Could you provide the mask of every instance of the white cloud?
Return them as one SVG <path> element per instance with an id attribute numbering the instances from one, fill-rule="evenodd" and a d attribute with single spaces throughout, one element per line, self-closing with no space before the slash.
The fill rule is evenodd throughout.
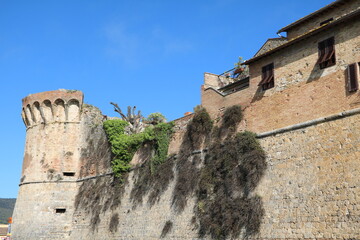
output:
<path id="1" fill-rule="evenodd" d="M 190 42 L 181 38 L 172 36 L 158 27 L 154 27 L 150 31 L 146 31 L 146 29 L 138 29 L 137 31 L 125 26 L 124 24 L 110 24 L 105 29 L 105 35 L 109 45 L 106 48 L 106 54 L 111 57 L 120 58 L 121 61 L 128 66 L 135 66 L 140 64 L 144 64 L 147 60 L 154 59 L 155 54 L 157 58 L 166 57 L 175 54 L 183 54 L 189 52 L 193 48 Z"/>

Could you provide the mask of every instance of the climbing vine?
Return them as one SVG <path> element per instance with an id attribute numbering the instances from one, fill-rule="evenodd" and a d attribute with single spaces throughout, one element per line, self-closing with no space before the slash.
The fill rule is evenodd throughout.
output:
<path id="1" fill-rule="evenodd" d="M 115 176 L 121 179 L 131 168 L 130 163 L 136 151 L 146 143 L 152 148 L 150 161 L 145 161 L 134 170 L 135 181 L 130 196 L 134 207 L 143 203 L 143 199 L 146 195 L 150 207 L 160 200 L 161 195 L 165 192 L 170 182 L 176 179 L 172 197 L 172 206 L 176 213 L 181 213 L 187 205 L 188 199 L 195 198 L 194 216 L 191 223 L 196 227 L 200 238 L 209 237 L 213 239 L 225 239 L 251 236 L 259 232 L 261 221 L 265 213 L 261 197 L 253 192 L 267 169 L 266 155 L 256 138 L 255 134 L 248 131 L 238 132 L 238 127 L 242 119 L 242 111 L 239 104 L 226 109 L 220 122 L 214 124 L 206 110 L 201 107 L 197 108 L 193 117 L 187 126 L 178 154 L 174 156 L 168 156 L 168 147 L 173 131 L 173 123 L 165 123 L 156 115 L 151 116 L 147 121 L 157 124 L 146 126 L 143 132 L 130 134 L 125 130 L 129 123 L 122 120 L 109 120 L 104 122 L 104 128 L 110 142 L 113 155 L 112 165 Z M 169 220 L 164 226 L 161 237 L 165 237 L 174 225 Z M 116 231 L 118 217 L 113 215 L 111 231 Z"/>
<path id="2" fill-rule="evenodd" d="M 187 199 L 195 196 L 196 200 L 193 223 L 198 229 L 199 237 L 209 236 L 213 239 L 220 239 L 235 238 L 242 234 L 246 237 L 259 232 L 261 220 L 264 214 L 261 197 L 253 193 L 265 171 L 266 167 L 265 154 L 257 140 L 255 134 L 248 131 L 237 133 L 237 127 L 242 119 L 241 106 L 236 105 L 226 109 L 219 125 L 214 127 L 205 109 L 201 108 L 197 111 L 189 124 L 179 151 L 177 165 L 177 178 L 173 195 L 173 207 L 177 212 L 181 212 L 187 204 Z M 198 150 L 200 146 L 207 150 L 205 154 L 201 155 Z"/>
<path id="3" fill-rule="evenodd" d="M 154 151 L 154 155 L 151 160 L 151 167 L 152 171 L 155 171 L 157 165 L 161 164 L 167 158 L 167 151 L 170 139 L 173 132 L 173 123 L 160 123 L 154 126 L 152 125 L 148 126 L 143 132 L 130 134 L 131 135 L 125 133 L 125 129 L 128 125 L 128 122 L 118 119 L 106 120 L 103 125 L 109 141 L 113 155 L 112 166 L 113 171 L 116 177 L 121 178 L 122 174 L 129 171 L 131 167 L 130 163 L 136 151 L 145 143 L 150 143 L 153 147 Z"/>

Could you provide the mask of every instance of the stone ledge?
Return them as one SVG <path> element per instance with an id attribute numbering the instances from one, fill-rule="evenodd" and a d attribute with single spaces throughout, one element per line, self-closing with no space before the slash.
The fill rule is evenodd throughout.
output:
<path id="1" fill-rule="evenodd" d="M 257 138 L 262 138 L 290 131 L 296 130 L 318 124 L 343 118 L 357 114 L 360 114 L 360 108 L 350 110 L 346 111 L 336 114 L 316 119 L 289 126 L 266 132 L 258 134 L 257 133 Z"/>

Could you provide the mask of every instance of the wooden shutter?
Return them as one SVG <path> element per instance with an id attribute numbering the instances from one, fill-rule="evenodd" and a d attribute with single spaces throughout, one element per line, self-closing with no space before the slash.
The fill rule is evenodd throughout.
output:
<path id="1" fill-rule="evenodd" d="M 355 91 L 358 90 L 359 71 L 359 67 L 358 63 L 353 63 L 348 66 L 348 88 L 349 92 Z"/>
<path id="2" fill-rule="evenodd" d="M 265 67 L 262 67 L 262 79 L 259 83 L 258 86 L 260 86 L 264 84 L 267 80 L 267 66 L 263 66 Z"/>
<path id="3" fill-rule="evenodd" d="M 267 65 L 262 68 L 262 79 L 258 85 L 258 86 L 262 86 L 262 89 L 265 90 L 273 87 L 274 85 L 274 64 L 272 63 Z"/>
<path id="4" fill-rule="evenodd" d="M 273 82 L 274 78 L 274 67 L 273 63 L 272 63 L 268 65 L 267 74 L 268 72 L 268 77 L 266 83 L 268 83 Z"/>
<path id="5" fill-rule="evenodd" d="M 326 55 L 325 50 L 325 41 L 323 41 L 319 43 L 318 46 L 318 52 L 319 56 L 318 59 L 318 63 L 321 64 Z"/>
<path id="6" fill-rule="evenodd" d="M 317 63 L 320 64 L 320 68 L 322 69 L 330 66 L 335 65 L 336 61 L 335 54 L 335 44 L 334 37 L 329 38 L 321 42 L 319 42 L 318 47 L 319 58 Z"/>
<path id="7" fill-rule="evenodd" d="M 323 62 L 328 61 L 330 61 L 329 64 L 330 64 L 333 62 L 331 61 L 333 57 L 334 57 L 335 53 L 334 41 L 334 37 L 333 37 L 331 38 L 330 38 L 326 40 L 325 41 L 325 50 L 326 54 L 324 58 Z"/>

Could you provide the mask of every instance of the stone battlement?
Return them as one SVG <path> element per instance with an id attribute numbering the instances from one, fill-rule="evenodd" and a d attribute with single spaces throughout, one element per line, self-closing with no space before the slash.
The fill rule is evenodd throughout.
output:
<path id="1" fill-rule="evenodd" d="M 46 124 L 54 122 L 80 122 L 80 114 L 81 108 L 83 101 L 83 94 L 81 91 L 73 90 L 67 90 L 61 89 L 59 90 L 43 92 L 35 94 L 31 94 L 26 97 L 22 100 L 22 118 L 26 127 L 28 128 L 37 125 L 42 124 Z"/>

